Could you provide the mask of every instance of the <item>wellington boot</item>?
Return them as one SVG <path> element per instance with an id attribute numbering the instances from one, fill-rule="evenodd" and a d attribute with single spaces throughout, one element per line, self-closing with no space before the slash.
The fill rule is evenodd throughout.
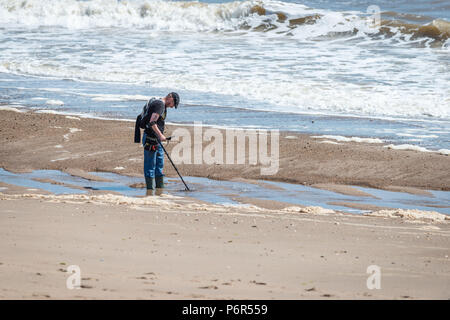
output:
<path id="1" fill-rule="evenodd" d="M 158 177 L 155 177 L 156 187 L 157 188 L 164 188 L 164 177 L 162 176 Z"/>
<path id="2" fill-rule="evenodd" d="M 154 181 L 152 177 L 145 177 L 146 186 L 147 190 L 153 190 L 155 188 L 154 183 Z"/>

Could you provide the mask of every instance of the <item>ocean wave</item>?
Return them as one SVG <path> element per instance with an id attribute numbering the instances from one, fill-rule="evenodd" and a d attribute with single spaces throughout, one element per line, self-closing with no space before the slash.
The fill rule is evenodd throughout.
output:
<path id="1" fill-rule="evenodd" d="M 14 24 L 33 27 L 40 26 L 56 26 L 70 28 L 119 27 L 139 27 L 160 30 L 178 31 L 183 30 L 194 31 L 233 30 L 240 27 L 251 14 L 252 1 L 239 2 L 239 1 L 222 4 L 207 4 L 199 2 L 176 2 L 157 0 L 134 0 L 129 1 L 111 0 L 86 1 L 68 0 L 50 0 L 46 1 L 34 0 L 0 0 L 0 21 L 7 25 Z"/>
<path id="2" fill-rule="evenodd" d="M 206 74 L 195 76 L 191 73 L 169 75 L 165 72 L 154 70 L 150 74 L 133 72 L 129 70 L 122 72 L 90 69 L 84 72 L 67 66 L 51 69 L 32 66 L 26 62 L 9 64 L 7 71 L 11 73 L 51 77 L 58 79 L 70 79 L 85 81 L 114 82 L 148 84 L 156 88 L 166 88 L 175 87 L 181 90 L 210 93 L 233 96 L 240 95 L 263 103 L 259 108 L 249 107 L 250 109 L 267 110 L 283 112 L 357 116 L 379 116 L 433 119 L 450 119 L 449 99 L 447 91 L 426 93 L 409 88 L 398 88 L 394 86 L 378 86 L 370 90 L 360 87 L 349 85 L 341 85 L 319 86 L 315 81 L 304 79 L 299 83 L 288 78 L 274 82 L 264 77 L 242 78 L 238 81 L 230 81 L 211 74 Z M 79 94 L 90 97 L 96 101 L 136 101 L 141 100 L 140 95 L 88 94 Z"/>
<path id="3" fill-rule="evenodd" d="M 429 38 L 441 43 L 445 43 L 450 37 L 450 22 L 444 20 L 438 19 L 434 19 L 431 23 L 424 25 L 406 23 L 396 20 L 385 20 L 381 21 L 381 25 L 379 29 L 379 32 L 389 36 L 393 36 L 400 33 L 400 34 L 408 37 L 408 40 L 415 40 L 421 38 Z"/>
<path id="4" fill-rule="evenodd" d="M 428 19 L 422 16 L 406 15 L 389 11 L 382 13 L 380 26 L 375 27 L 370 24 L 366 13 L 338 12 L 312 8 L 299 4 L 268 0 L 237 1 L 228 3 L 210 4 L 199 2 L 176 2 L 156 0 L 132 0 L 128 1 L 112 0 L 93 1 L 61 0 L 40 1 L 36 0 L 0 0 L 0 24 L 8 27 L 13 25 L 25 27 L 55 26 L 73 29 L 115 27 L 127 27 L 142 28 L 160 31 L 227 32 L 239 31 L 274 32 L 298 38 L 318 38 L 332 39 L 344 35 L 365 34 L 374 37 L 398 37 L 408 40 L 427 38 L 442 45 L 450 38 L 450 22 L 438 18 L 427 24 L 420 24 Z M 402 18 L 414 23 L 406 23 Z"/>
<path id="5" fill-rule="evenodd" d="M 450 47 L 448 22 L 436 19 L 424 26 L 403 21 L 401 16 L 389 15 L 393 20 L 382 19 L 380 28 L 373 28 L 367 23 L 366 14 L 355 12 L 340 12 L 310 8 L 303 5 L 270 0 L 259 1 L 253 0 L 217 4 L 139 0 L 131 1 L 101 0 L 74 1 L 0 0 L 0 28 L 3 28 L 5 48 L 0 59 L 0 72 L 67 80 L 148 85 L 153 88 L 175 88 L 201 94 L 215 94 L 232 97 L 244 97 L 257 104 L 249 106 L 232 99 L 222 105 L 244 108 L 284 112 L 338 115 L 426 119 L 450 119 L 450 101 L 447 81 L 447 50 L 423 50 L 414 44 L 433 41 L 439 43 L 446 39 Z M 142 100 L 138 96 L 92 94 L 89 98 L 94 102 Z M 60 88 L 42 88 L 43 91 L 65 91 Z M 89 28 L 86 30 L 70 30 L 70 28 Z M 35 30 L 40 26 L 51 26 Z"/>

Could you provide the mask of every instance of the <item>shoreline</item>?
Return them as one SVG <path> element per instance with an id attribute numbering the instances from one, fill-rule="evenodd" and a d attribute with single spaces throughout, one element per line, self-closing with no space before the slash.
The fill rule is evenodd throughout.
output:
<path id="1" fill-rule="evenodd" d="M 450 155 L 450 149 L 435 146 L 430 149 L 413 144 L 403 143 L 391 144 L 393 143 L 377 138 L 371 138 L 370 136 L 358 137 L 346 135 L 329 135 L 326 133 L 319 133 L 315 131 L 307 130 L 303 132 L 299 130 L 290 130 L 274 129 L 287 134 L 291 133 L 295 135 L 304 135 L 309 137 L 331 139 L 333 143 L 346 142 L 351 141 L 356 142 L 379 143 L 390 149 L 406 150 L 437 153 L 443 155 Z M 325 117 L 343 119 L 349 119 L 371 121 L 389 121 L 423 122 L 435 122 L 439 123 L 446 120 L 438 119 L 416 119 L 412 118 L 380 117 L 376 117 L 344 115 L 332 115 L 317 113 L 301 113 L 307 117 Z M 107 117 L 67 111 L 38 109 L 33 111 L 34 113 L 51 114 L 84 119 L 88 119 L 114 121 L 135 122 L 135 119 Z M 213 128 L 221 130 L 228 128 L 236 130 L 264 130 L 266 128 L 249 125 L 242 127 L 235 127 L 231 126 L 226 128 L 222 125 L 212 124 L 201 124 L 205 128 Z M 0 111 L 28 112 L 30 109 L 22 105 L 0 104 Z M 165 125 L 179 127 L 186 127 L 193 128 L 196 123 L 172 122 L 168 121 Z M 238 110 L 260 113 L 271 113 L 275 111 L 235 108 Z M 297 113 L 277 111 L 283 113 L 297 115 Z M 377 140 L 380 142 L 370 142 L 370 140 Z M 436 138 L 431 133 L 430 137 Z M 405 137 L 405 134 L 400 135 Z"/>
<path id="2" fill-rule="evenodd" d="M 305 135 L 309 137 L 321 139 L 329 139 L 322 142 L 329 143 L 339 144 L 339 142 L 357 142 L 378 143 L 389 149 L 418 151 L 435 153 L 450 156 L 450 150 L 437 145 L 421 147 L 416 143 L 409 143 L 418 140 L 404 141 L 393 141 L 391 135 L 390 139 L 386 140 L 366 134 L 361 137 L 353 135 L 338 134 L 330 135 L 326 132 L 315 131 L 310 128 L 303 131 L 299 130 L 279 129 L 267 129 L 262 126 L 248 125 L 239 127 L 233 126 L 226 127 L 218 124 L 206 124 L 202 123 L 203 128 L 212 128 L 222 130 L 228 129 L 239 130 L 276 130 L 288 134 Z M 295 115 L 302 115 L 306 117 L 320 117 L 341 119 L 349 119 L 369 121 L 375 121 L 398 122 L 404 121 L 414 123 L 419 123 L 423 122 L 430 123 L 439 123 L 447 120 L 443 119 L 416 119 L 412 118 L 380 117 L 376 117 L 345 115 L 338 114 L 332 115 L 317 113 L 304 113 L 300 114 L 289 112 L 278 111 L 278 112 Z M 130 122 L 134 123 L 136 119 L 130 118 L 123 118 L 99 116 L 86 113 L 82 113 L 49 109 L 31 110 L 35 113 L 51 114 L 84 119 L 104 120 Z M 14 111 L 20 113 L 31 111 L 27 106 L 20 105 L 8 104 L 0 103 L 0 111 Z M 195 123 L 189 122 L 171 122 L 169 121 L 165 123 L 170 126 L 194 128 Z M 237 110 L 260 113 L 272 113 L 275 111 L 235 108 Z M 427 135 L 419 135 L 420 138 L 437 138 L 434 132 Z M 413 136 L 411 133 L 403 133 L 396 135 L 402 137 L 409 136 Z M 314 119 L 310 121 L 314 124 Z"/>
<path id="3" fill-rule="evenodd" d="M 311 186 L 324 184 L 368 187 L 389 190 L 403 190 L 415 192 L 426 190 L 450 191 L 450 157 L 435 153 L 427 153 L 408 150 L 397 150 L 389 149 L 377 144 L 350 142 L 339 142 L 339 144 L 323 143 L 322 139 L 316 139 L 309 135 L 286 131 L 280 132 L 279 145 L 279 169 L 276 175 L 261 175 L 261 165 L 238 165 L 176 164 L 182 175 L 202 177 L 219 180 L 230 180 L 237 178 L 286 182 Z M 102 120 L 54 114 L 27 112 L 18 113 L 13 111 L 0 110 L 1 125 L 0 138 L 2 145 L 0 152 L 0 167 L 13 172 L 20 172 L 38 169 L 52 169 L 66 172 L 72 170 L 113 172 L 131 176 L 142 176 L 143 157 L 142 146 L 133 142 L 134 132 L 134 123 L 128 120 Z M 167 136 L 176 128 L 183 128 L 193 133 L 193 126 L 178 125 L 166 125 Z M 177 174 L 166 160 L 165 174 L 171 178 Z M 166 148 L 169 154 L 176 143 L 171 142 Z M 208 144 L 203 140 L 203 148 Z M 218 129 L 222 134 L 224 129 Z"/>
<path id="4" fill-rule="evenodd" d="M 4 253 L 0 260 L 0 299 L 372 299 L 449 299 L 450 216 L 431 211 L 393 210 L 374 206 L 372 212 L 362 215 L 336 211 L 314 206 L 299 206 L 276 201 L 235 196 L 246 205 L 216 205 L 192 198 L 169 195 L 128 197 L 104 191 L 90 191 L 86 194 L 57 195 L 1 182 L 0 188 L 0 250 Z M 103 182 L 109 178 L 89 174 L 93 171 L 113 172 L 142 178 L 142 146 L 133 143 L 134 123 L 111 120 L 81 119 L 57 115 L 0 111 L 0 168 L 18 172 L 40 169 L 60 170 L 74 176 Z M 424 154 L 413 151 L 388 151 L 379 146 L 351 142 L 339 146 L 323 144 L 305 135 L 297 135 L 295 139 L 286 139 L 287 132 L 280 136 L 280 179 L 302 179 L 293 174 L 303 166 L 289 165 L 291 157 L 300 157 L 307 167 L 318 160 L 320 164 L 316 169 L 331 172 L 346 159 L 348 166 L 369 165 L 363 155 L 366 151 L 383 161 L 394 162 L 393 168 L 401 175 L 406 172 L 404 162 L 428 159 L 432 166 L 421 174 L 436 188 L 448 187 L 443 171 L 449 165 L 447 156 Z M 181 173 L 231 181 L 253 183 L 275 191 L 278 187 L 260 179 L 258 166 L 203 165 L 178 165 Z M 309 174 L 310 186 L 356 196 L 369 195 L 349 185 L 336 183 L 338 178 Z M 416 186 L 413 179 L 403 177 L 403 186 L 379 185 L 428 197 L 428 191 Z M 81 273 L 81 290 L 72 290 L 67 287 L 68 269 L 77 265 Z M 372 265 L 381 269 L 381 289 L 371 289 L 367 286 L 368 270 Z M 373 184 L 380 172 L 375 168 L 361 183 Z M 168 176 L 175 176 L 170 164 L 166 163 Z M 32 132 L 24 132 L 22 123 L 26 123 Z M 334 160 L 320 162 L 324 155 Z M 34 181 L 52 182 L 47 178 Z"/>

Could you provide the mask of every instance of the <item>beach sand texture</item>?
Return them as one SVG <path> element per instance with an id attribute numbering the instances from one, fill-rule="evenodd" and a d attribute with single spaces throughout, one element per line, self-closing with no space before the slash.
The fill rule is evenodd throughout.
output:
<path id="1" fill-rule="evenodd" d="M 450 299 L 450 230 L 448 216 L 436 213 L 398 210 L 377 210 L 365 215 L 356 215 L 313 207 L 286 207 L 277 203 L 234 207 L 209 204 L 196 200 L 168 195 L 131 198 L 118 195 L 95 192 L 85 195 L 56 195 L 3 183 L 0 198 L 0 299 L 305 299 Z M 356 192 L 348 184 L 423 193 L 425 189 L 450 190 L 450 159 L 445 155 L 388 149 L 373 144 L 347 143 L 339 145 L 323 144 L 305 135 L 296 135 L 297 139 L 282 139 L 289 132 L 280 135 L 280 172 L 275 176 L 262 177 L 258 166 L 180 165 L 179 170 L 187 175 L 223 179 L 269 179 L 306 184 L 350 194 Z M 53 169 L 92 179 L 91 171 L 110 171 L 133 176 L 140 176 L 142 169 L 142 146 L 133 143 L 133 123 L 125 121 L 78 119 L 57 115 L 0 111 L 1 167 L 14 173 L 39 169 Z M 69 276 L 66 269 L 75 264 L 81 269 L 81 289 L 67 289 L 66 282 Z M 367 288 L 367 268 L 373 265 L 381 268 L 381 289 Z M 166 164 L 167 175 L 175 176 L 173 169 Z M 23 130 L 23 123 L 27 123 L 29 130 Z M 175 127 L 168 125 L 168 133 Z"/>
<path id="2" fill-rule="evenodd" d="M 220 180 L 238 178 L 275 180 L 309 185 L 326 184 L 355 185 L 400 190 L 404 187 L 450 191 L 450 157 L 443 154 L 389 149 L 377 144 L 356 143 L 350 142 L 337 145 L 320 143 L 320 140 L 296 133 L 280 133 L 279 170 L 276 175 L 261 175 L 261 165 L 232 165 L 178 164 L 178 169 L 186 175 L 212 178 Z M 0 138 L 2 142 L 0 153 L 0 166 L 6 170 L 16 172 L 29 171 L 35 169 L 50 169 L 66 171 L 81 169 L 86 172 L 93 171 L 101 171 L 116 172 L 127 175 L 142 176 L 143 160 L 142 145 L 133 143 L 134 131 L 134 122 L 83 118 L 79 120 L 60 115 L 26 112 L 0 111 Z M 168 164 L 165 168 L 167 176 L 176 176 L 176 172 Z M 179 126 L 167 125 L 166 133 L 168 137 Z M 171 143 L 166 148 L 169 154 L 176 143 Z M 298 139 L 285 139 L 284 136 L 296 136 Z M 193 131 L 192 127 L 186 126 L 185 129 Z M 27 122 L 27 131 L 22 127 Z M 206 140 L 203 146 L 208 145 Z"/>

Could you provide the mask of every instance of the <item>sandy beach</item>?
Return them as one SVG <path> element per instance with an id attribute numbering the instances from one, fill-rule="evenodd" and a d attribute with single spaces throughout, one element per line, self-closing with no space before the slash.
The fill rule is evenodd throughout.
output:
<path id="1" fill-rule="evenodd" d="M 206 177 L 220 180 L 237 178 L 274 180 L 309 185 L 319 184 L 322 188 L 328 185 L 355 185 L 415 192 L 424 192 L 416 189 L 450 190 L 450 157 L 442 154 L 390 149 L 378 144 L 349 142 L 337 144 L 322 143 L 330 139 L 317 139 L 297 133 L 281 132 L 279 144 L 279 169 L 276 175 L 261 175 L 261 165 L 230 165 L 182 164 L 176 165 L 184 175 Z M 83 118 L 52 114 L 25 112 L 20 113 L 0 109 L 0 138 L 2 145 L 0 152 L 0 167 L 13 172 L 21 172 L 36 169 L 49 169 L 60 170 L 71 173 L 75 170 L 87 172 L 94 171 L 104 171 L 137 176 L 143 176 L 143 153 L 141 145 L 133 143 L 134 131 L 134 122 Z M 176 173 L 170 165 L 165 165 L 166 176 L 176 176 Z M 167 125 L 166 136 L 181 126 Z M 176 143 L 169 143 L 166 148 L 169 154 Z M 185 130 L 194 130 L 189 126 L 184 126 Z M 28 124 L 28 130 L 23 128 L 24 123 Z"/>
<path id="2" fill-rule="evenodd" d="M 313 210 L 309 212 L 213 207 L 167 196 L 136 199 L 133 204 L 123 197 L 97 197 L 13 196 L 3 195 L 0 202 L 1 212 L 1 225 L 0 298 L 5 299 L 449 299 L 449 246 L 450 227 L 448 223 L 412 223 L 402 219 L 329 214 Z M 79 266 L 81 273 L 81 289 L 67 290 L 66 283 L 69 275 L 66 271 L 70 265 Z M 372 265 L 379 266 L 381 271 L 381 288 L 369 290 L 366 284 L 368 277 L 367 268 Z"/>
<path id="3" fill-rule="evenodd" d="M 303 300 L 450 300 L 450 13 L 448 0 L 376 1 L 362 0 L 239 0 L 160 1 L 134 0 L 0 0 L 0 257 L 0 300 L 87 300 L 114 299 L 177 300 L 144 304 L 146 314 L 155 315 L 153 306 L 164 304 L 175 314 L 181 304 L 217 305 L 235 300 L 291 300 L 292 312 L 284 308 L 285 302 L 272 301 L 290 314 L 306 314 Z M 152 114 L 161 112 L 165 122 L 165 152 L 147 154 L 136 138 L 135 119 L 146 109 Z M 144 154 L 158 159 L 153 190 L 150 169 L 144 178 Z M 265 317 L 280 319 L 274 307 Z M 160 103 L 148 103 L 151 98 L 162 99 L 166 111 Z M 164 158 L 163 182 L 159 179 Z"/>
<path id="4" fill-rule="evenodd" d="M 93 191 L 87 194 L 54 195 L 48 192 L 1 183 L 0 188 L 0 272 L 0 299 L 450 299 L 450 226 L 448 216 L 434 212 L 373 208 L 370 213 L 359 215 L 308 206 L 295 206 L 268 200 L 240 199 L 249 206 L 223 206 L 169 194 L 147 197 L 125 197 L 117 194 Z M 346 194 L 364 195 L 352 185 L 425 195 L 431 190 L 450 190 L 450 157 L 441 154 L 389 149 L 377 144 L 347 142 L 338 144 L 322 143 L 323 139 L 283 131 L 280 135 L 280 169 L 275 176 L 261 176 L 259 166 L 241 165 L 178 165 L 182 174 L 222 180 L 251 181 L 262 184 L 261 179 L 297 183 Z M 38 169 L 54 169 L 88 179 L 101 179 L 88 172 L 102 171 L 134 176 L 142 176 L 142 146 L 133 143 L 134 122 L 92 119 L 61 115 L 3 110 L 0 114 L 0 167 L 11 172 L 27 172 Z M 68 268 L 74 265 L 81 269 L 81 289 L 67 289 Z M 369 266 L 379 266 L 381 277 L 379 289 L 369 289 L 367 283 Z M 167 162 L 165 169 L 168 177 L 175 177 L 176 173 Z M 168 135 L 178 126 L 168 125 Z M 170 153 L 175 144 L 170 143 L 167 148 Z"/>

